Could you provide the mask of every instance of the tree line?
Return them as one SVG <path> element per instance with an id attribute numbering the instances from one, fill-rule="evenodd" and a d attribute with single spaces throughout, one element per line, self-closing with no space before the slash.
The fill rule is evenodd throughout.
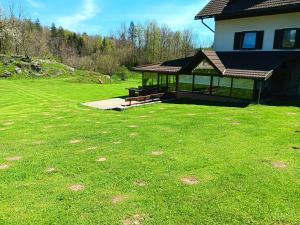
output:
<path id="1" fill-rule="evenodd" d="M 115 72 L 118 67 L 123 66 L 130 67 L 143 64 L 154 63 L 177 58 L 189 56 L 195 52 L 195 45 L 192 31 L 187 29 L 183 31 L 174 31 L 167 26 L 160 26 L 154 21 L 143 24 L 136 24 L 132 21 L 129 25 L 123 24 L 110 35 L 106 36 L 98 35 L 89 35 L 86 33 L 76 33 L 57 26 L 53 23 L 50 27 L 42 26 L 39 20 L 32 21 L 31 19 L 24 18 L 21 12 L 15 13 L 14 7 L 10 7 L 8 15 L 0 8 L 0 54 L 19 54 L 37 57 L 44 57 L 53 58 L 73 67 L 100 72 L 111 75 Z"/>

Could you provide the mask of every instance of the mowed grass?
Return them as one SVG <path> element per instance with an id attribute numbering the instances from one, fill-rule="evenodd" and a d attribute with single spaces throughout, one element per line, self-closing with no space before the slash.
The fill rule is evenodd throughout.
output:
<path id="1" fill-rule="evenodd" d="M 136 81 L 102 86 L 91 84 L 72 83 L 62 79 L 42 79 L 38 80 L 0 80 L 0 166 L 0 224 L 186 224 L 300 224 L 300 108 L 293 106 L 273 106 L 251 105 L 245 108 L 188 104 L 158 104 L 139 107 L 120 112 L 95 110 L 79 105 L 83 102 L 110 98 L 127 94 L 126 87 L 139 85 Z"/>

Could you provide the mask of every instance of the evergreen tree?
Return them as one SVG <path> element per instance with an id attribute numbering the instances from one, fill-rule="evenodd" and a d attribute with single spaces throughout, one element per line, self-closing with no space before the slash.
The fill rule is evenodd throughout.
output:
<path id="1" fill-rule="evenodd" d="M 130 41 L 131 41 L 132 47 L 136 47 L 136 45 L 137 31 L 134 23 L 133 20 L 130 24 L 128 32 Z"/>

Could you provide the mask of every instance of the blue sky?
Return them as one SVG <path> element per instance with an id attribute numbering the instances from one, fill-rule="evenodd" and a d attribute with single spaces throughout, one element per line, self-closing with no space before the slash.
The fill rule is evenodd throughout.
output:
<path id="1" fill-rule="evenodd" d="M 43 25 L 49 25 L 53 22 L 58 26 L 62 26 L 76 32 L 86 32 L 90 34 L 99 34 L 108 35 L 119 27 L 121 23 L 129 23 L 134 20 L 137 23 L 143 23 L 154 20 L 161 24 L 166 24 L 174 30 L 181 30 L 187 28 L 191 28 L 195 34 L 196 41 L 199 43 L 206 42 L 213 37 L 212 33 L 203 26 L 200 21 L 194 21 L 194 17 L 197 13 L 209 0 L 122 0 L 14 0 L 21 2 L 25 10 L 26 16 L 34 19 L 39 18 Z M 10 0 L 1 0 L 4 7 Z M 208 22 L 213 26 L 213 21 Z"/>

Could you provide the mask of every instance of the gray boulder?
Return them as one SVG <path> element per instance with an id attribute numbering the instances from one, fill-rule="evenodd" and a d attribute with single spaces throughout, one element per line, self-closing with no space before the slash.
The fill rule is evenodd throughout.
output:
<path id="1" fill-rule="evenodd" d="M 22 69 L 18 67 L 16 67 L 15 70 L 16 73 L 18 74 L 22 73 Z"/>
<path id="2" fill-rule="evenodd" d="M 71 72 L 74 72 L 76 70 L 72 67 L 67 66 L 66 69 Z"/>
<path id="3" fill-rule="evenodd" d="M 41 72 L 42 69 L 41 65 L 37 62 L 32 62 L 31 64 L 31 68 L 32 70 L 37 72 Z"/>
<path id="4" fill-rule="evenodd" d="M 14 60 L 19 60 L 25 62 L 32 62 L 32 60 L 29 56 L 19 55 L 14 55 L 10 57 Z"/>
<path id="5" fill-rule="evenodd" d="M 0 74 L 0 77 L 5 78 L 7 78 L 11 76 L 12 74 L 10 72 L 6 71 L 4 73 Z"/>

